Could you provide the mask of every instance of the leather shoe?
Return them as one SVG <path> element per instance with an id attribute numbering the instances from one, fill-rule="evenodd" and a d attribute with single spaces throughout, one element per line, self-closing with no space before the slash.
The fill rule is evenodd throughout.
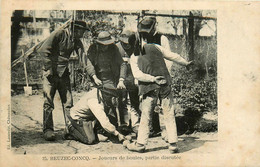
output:
<path id="1" fill-rule="evenodd" d="M 55 140 L 55 136 L 54 131 L 50 130 L 46 130 L 44 133 L 44 137 L 46 141 L 54 141 Z"/>
<path id="2" fill-rule="evenodd" d="M 138 153 L 143 153 L 145 149 L 145 146 L 143 145 L 138 144 L 137 142 L 135 142 L 127 144 L 127 148 L 129 151 L 140 152 Z"/>
<path id="3" fill-rule="evenodd" d="M 169 150 L 171 154 L 178 153 L 179 151 L 178 147 L 176 143 L 171 143 L 168 147 Z"/>

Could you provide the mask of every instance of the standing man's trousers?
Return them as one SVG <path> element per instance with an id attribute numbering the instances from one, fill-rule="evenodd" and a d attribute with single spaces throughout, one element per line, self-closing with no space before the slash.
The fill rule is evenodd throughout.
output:
<path id="1" fill-rule="evenodd" d="M 162 100 L 162 105 L 161 103 L 163 110 L 164 122 L 166 129 L 166 130 L 168 137 L 168 142 L 171 143 L 177 143 L 178 140 L 177 135 L 177 131 L 175 119 L 173 101 L 172 95 L 170 94 L 166 97 L 165 98 L 161 98 L 159 96 L 159 91 L 158 90 L 154 90 L 144 95 L 141 104 L 141 111 L 142 111 L 140 124 L 138 132 L 138 135 L 137 142 L 146 145 L 149 137 L 150 128 L 149 130 L 149 125 L 152 120 L 152 118 L 155 106 L 157 105 L 157 101 L 158 99 Z"/>
<path id="2" fill-rule="evenodd" d="M 121 124 L 128 124 L 125 119 L 124 116 L 126 114 L 128 114 L 127 103 L 127 97 L 129 94 L 129 98 L 131 106 L 130 113 L 131 125 L 134 131 L 135 132 L 137 133 L 140 121 L 140 115 L 141 115 L 139 107 L 139 102 L 138 87 L 134 86 L 130 87 L 126 87 L 128 88 L 126 90 L 122 90 L 122 93 L 120 94 L 119 101 L 119 108 Z M 128 86 L 127 84 L 126 86 Z"/>
<path id="3" fill-rule="evenodd" d="M 64 72 L 63 76 L 59 77 L 58 75 L 54 75 L 51 77 L 45 75 L 45 70 L 43 73 L 43 93 L 44 97 L 43 112 L 43 133 L 47 130 L 54 130 L 53 119 L 52 111 L 54 110 L 54 105 L 53 101 L 56 91 L 57 90 L 58 90 L 63 107 L 63 113 L 66 118 L 66 127 L 69 123 L 69 119 L 68 121 L 67 115 L 69 115 L 70 109 L 73 105 L 72 95 L 71 90 L 69 74 L 68 72 Z"/>

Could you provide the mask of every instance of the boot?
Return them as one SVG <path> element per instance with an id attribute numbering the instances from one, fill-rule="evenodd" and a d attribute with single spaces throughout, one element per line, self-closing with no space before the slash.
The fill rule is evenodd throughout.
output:
<path id="1" fill-rule="evenodd" d="M 131 151 L 142 153 L 145 151 L 145 146 L 136 142 L 131 143 L 127 144 L 127 148 L 130 152 Z"/>
<path id="2" fill-rule="evenodd" d="M 44 133 L 44 137 L 46 141 L 54 141 L 55 139 L 55 135 L 53 130 L 46 130 Z"/>
<path id="3" fill-rule="evenodd" d="M 63 138 L 65 140 L 77 140 L 70 134 L 69 129 L 70 129 L 72 125 L 71 124 L 67 126 L 66 127 L 64 131 Z"/>
<path id="4" fill-rule="evenodd" d="M 169 150 L 171 154 L 178 153 L 179 151 L 177 144 L 178 143 L 171 143 L 168 147 Z"/>

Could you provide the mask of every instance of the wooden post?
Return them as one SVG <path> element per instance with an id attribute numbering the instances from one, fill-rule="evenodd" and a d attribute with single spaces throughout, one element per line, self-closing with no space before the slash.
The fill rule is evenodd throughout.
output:
<path id="1" fill-rule="evenodd" d="M 36 11 L 33 11 L 33 27 L 34 33 L 33 40 L 33 44 L 34 46 L 37 42 L 37 37 L 36 30 L 37 32 L 36 23 Z"/>
<path id="2" fill-rule="evenodd" d="M 208 64 L 209 58 L 210 49 L 208 45 L 207 46 L 207 51 L 205 63 L 206 75 L 206 79 L 209 79 Z"/>
<path id="3" fill-rule="evenodd" d="M 71 71 L 72 83 L 72 87 L 75 88 L 75 84 L 76 86 L 75 81 L 75 60 L 72 60 L 71 65 Z M 73 55 L 74 57 L 74 54 Z"/>
<path id="4" fill-rule="evenodd" d="M 188 56 L 189 54 L 189 60 L 191 60 L 189 61 L 194 60 L 194 20 L 193 15 L 190 11 L 190 16 L 188 20 L 189 25 L 188 32 L 188 41 L 189 51 Z"/>
<path id="5" fill-rule="evenodd" d="M 71 59 L 72 57 L 72 74 L 71 72 L 72 76 L 72 82 L 73 84 L 72 85 L 75 90 L 76 85 L 75 78 L 75 57 L 76 59 L 75 50 L 72 54 Z M 74 43 L 75 41 L 74 40 L 74 36 L 75 26 L 73 26 L 72 29 L 72 37 Z M 73 21 L 77 20 L 76 19 L 76 12 L 74 9 L 73 14 Z"/>
<path id="6" fill-rule="evenodd" d="M 24 70 L 26 82 L 26 86 L 28 87 L 29 83 L 28 82 L 28 78 L 26 64 L 26 58 L 24 61 Z M 24 51 L 22 49 L 22 55 L 24 55 Z"/>
<path id="7" fill-rule="evenodd" d="M 187 25 L 186 24 L 186 19 L 182 19 L 183 23 L 183 34 L 186 38 L 187 35 L 186 28 Z"/>

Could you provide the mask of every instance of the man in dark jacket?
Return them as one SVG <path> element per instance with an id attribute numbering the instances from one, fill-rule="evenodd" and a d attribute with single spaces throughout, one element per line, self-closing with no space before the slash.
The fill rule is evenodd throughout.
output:
<path id="1" fill-rule="evenodd" d="M 122 91 L 121 96 L 121 98 L 119 98 L 119 108 L 124 111 L 125 109 L 128 114 L 127 103 L 127 96 L 129 95 L 130 102 L 131 106 L 130 111 L 130 116 L 131 130 L 136 134 L 137 134 L 140 121 L 139 99 L 138 92 L 138 88 L 135 82 L 130 65 L 130 61 L 129 63 L 130 58 L 134 52 L 135 33 L 132 31 L 128 30 L 124 30 L 120 35 L 120 42 L 117 43 L 117 46 L 122 57 L 127 66 L 126 78 L 124 82 L 126 89 Z M 126 119 L 125 121 L 123 116 L 120 120 L 124 120 L 123 124 L 124 122 L 126 125 Z"/>
<path id="2" fill-rule="evenodd" d="M 104 87 L 108 89 L 117 89 L 117 87 L 124 88 L 124 82 L 126 70 L 126 65 L 123 60 L 116 45 L 114 44 L 114 40 L 111 36 L 107 31 L 101 31 L 98 36 L 95 43 L 90 46 L 88 52 L 87 56 L 91 63 L 94 67 L 94 71 L 90 71 L 87 66 L 88 73 L 93 79 L 96 85 Z M 103 97 L 104 103 L 104 109 L 109 118 L 111 123 L 118 127 L 118 120 L 116 111 L 116 107 L 112 104 L 112 97 L 105 94 L 101 92 Z"/>
<path id="3" fill-rule="evenodd" d="M 69 123 L 67 117 L 71 108 L 73 104 L 71 90 L 70 82 L 68 65 L 70 56 L 73 51 L 78 52 L 81 48 L 83 52 L 83 46 L 80 40 L 87 29 L 86 22 L 82 21 L 72 21 L 70 26 L 53 32 L 50 36 L 42 45 L 37 52 L 43 57 L 43 92 L 44 96 L 43 115 L 43 128 L 44 136 L 45 140 L 55 140 L 54 130 L 53 125 L 53 119 L 52 112 L 54 108 L 53 100 L 57 89 L 59 92 L 63 108 L 64 116 L 66 123 L 66 127 Z"/>

